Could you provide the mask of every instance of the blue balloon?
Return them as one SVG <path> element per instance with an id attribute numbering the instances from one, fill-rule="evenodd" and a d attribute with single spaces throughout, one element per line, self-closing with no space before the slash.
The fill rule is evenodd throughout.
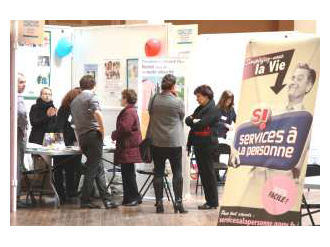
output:
<path id="1" fill-rule="evenodd" d="M 67 55 L 72 51 L 73 47 L 73 45 L 67 38 L 63 37 L 58 42 L 55 50 L 58 56 L 59 57 L 61 58 Z"/>

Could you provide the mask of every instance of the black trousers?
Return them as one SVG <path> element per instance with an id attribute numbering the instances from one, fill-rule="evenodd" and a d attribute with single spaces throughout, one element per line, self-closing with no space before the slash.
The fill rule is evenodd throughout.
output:
<path id="1" fill-rule="evenodd" d="M 182 188 L 183 190 L 182 181 L 183 181 L 182 174 L 182 147 L 163 147 L 151 146 L 151 150 L 154 163 L 154 170 L 155 174 L 154 183 L 155 192 L 156 196 L 156 200 L 161 200 L 163 196 L 163 188 L 162 184 L 163 180 L 163 176 L 165 169 L 165 163 L 167 159 L 169 159 L 173 176 L 172 182 L 176 200 L 182 200 Z M 161 190 L 158 192 L 158 188 Z M 156 185 L 161 184 L 158 186 Z"/>
<path id="2" fill-rule="evenodd" d="M 134 163 L 129 163 L 131 164 L 121 164 L 121 171 L 123 186 L 123 194 L 124 194 L 123 198 L 123 202 L 126 203 L 130 202 L 137 199 L 139 196 L 137 184 L 136 179 L 135 167 Z"/>
<path id="3" fill-rule="evenodd" d="M 81 161 L 82 155 L 65 155 L 67 156 L 62 156 L 54 157 L 54 174 L 55 186 L 60 198 L 64 199 L 68 196 L 70 196 L 74 195 L 77 189 L 77 186 L 79 182 L 78 180 L 80 177 L 80 171 Z M 65 188 L 64 185 L 64 177 L 63 170 L 65 173 Z"/>
<path id="4" fill-rule="evenodd" d="M 93 188 L 93 183 L 95 179 L 95 181 L 101 196 L 103 200 L 110 199 L 110 195 L 106 188 L 106 182 L 105 178 L 104 167 L 101 159 L 103 152 L 103 143 L 102 136 L 100 132 L 96 130 L 92 130 L 79 136 L 79 141 L 81 149 L 83 153 L 87 158 L 86 163 L 82 165 L 82 168 L 84 176 L 84 182 L 82 188 L 82 195 L 81 199 L 82 203 L 87 203 L 91 201 L 91 196 Z"/>
<path id="5" fill-rule="evenodd" d="M 204 191 L 206 202 L 208 205 L 213 206 L 218 206 L 219 203 L 218 198 L 218 192 L 217 181 L 214 166 L 213 160 L 214 158 L 214 153 L 216 150 L 216 145 L 204 145 L 202 146 L 194 146 L 195 155 L 200 177 L 201 177 L 201 180 Z"/>

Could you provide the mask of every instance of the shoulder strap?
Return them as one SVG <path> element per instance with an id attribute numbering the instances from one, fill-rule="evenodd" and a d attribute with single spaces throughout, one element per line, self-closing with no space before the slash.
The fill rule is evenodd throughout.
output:
<path id="1" fill-rule="evenodd" d="M 156 93 L 151 100 L 149 115 L 150 117 L 152 115 L 153 109 L 153 105 L 155 97 L 156 99 L 157 94 L 158 93 Z M 146 133 L 146 138 L 150 138 L 150 128 L 151 122 L 150 124 L 151 120 L 151 117 L 149 119 L 149 121 Z"/>
<path id="2" fill-rule="evenodd" d="M 153 111 L 153 104 L 155 99 L 157 95 L 157 93 L 156 93 L 151 100 L 150 108 L 149 115 L 152 115 Z"/>

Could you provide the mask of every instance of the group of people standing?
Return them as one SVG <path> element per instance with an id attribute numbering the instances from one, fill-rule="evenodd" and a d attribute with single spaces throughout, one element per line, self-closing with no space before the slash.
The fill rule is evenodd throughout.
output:
<path id="1" fill-rule="evenodd" d="M 169 74 L 163 77 L 161 84 L 162 91 L 152 96 L 148 106 L 150 118 L 148 130 L 146 135 L 151 141 L 151 151 L 153 159 L 155 175 L 153 181 L 156 200 L 156 213 L 163 213 L 163 178 L 165 170 L 165 161 L 169 159 L 173 176 L 172 182 L 175 197 L 174 212 L 187 213 L 182 201 L 183 186 L 182 167 L 182 148 L 185 144 L 183 131 L 185 122 L 190 128 L 188 139 L 186 146 L 189 154 L 192 146 L 196 157 L 198 168 L 205 194 L 206 203 L 197 207 L 202 210 L 217 208 L 219 204 L 216 174 L 214 167 L 214 155 L 217 151 L 219 137 L 226 138 L 227 131 L 232 130 L 231 123 L 236 120 L 236 115 L 233 107 L 234 97 L 230 91 L 226 91 L 222 94 L 219 103 L 215 106 L 214 94 L 211 88 L 207 85 L 198 86 L 194 92 L 199 105 L 191 116 L 185 117 L 185 109 L 183 101 L 177 96 L 175 76 Z M 94 77 L 85 74 L 80 81 L 80 88 L 75 88 L 69 91 L 63 100 L 59 111 L 55 108 L 51 100 L 51 88 L 43 88 L 36 104 L 32 106 L 30 113 L 30 120 L 32 127 L 29 142 L 42 144 L 44 134 L 48 132 L 58 132 L 63 133 L 66 146 L 72 146 L 76 140 L 75 130 L 82 153 L 88 158 L 81 166 L 81 156 L 70 159 L 55 160 L 55 183 L 61 199 L 65 201 L 67 197 L 76 195 L 74 179 L 74 175 L 79 169 L 84 175 L 80 204 L 80 208 L 101 208 L 92 202 L 93 183 L 95 181 L 106 209 L 119 207 L 111 198 L 106 188 L 105 176 L 102 161 L 103 142 L 105 134 L 103 117 L 98 98 L 94 91 L 95 87 Z M 142 163 L 139 147 L 142 139 L 139 119 L 135 107 L 137 96 L 135 90 L 127 89 L 122 92 L 121 104 L 124 108 L 117 117 L 116 130 L 112 132 L 111 137 L 116 143 L 114 162 L 121 165 L 123 188 L 123 198 L 122 205 L 129 206 L 136 206 L 143 203 L 136 184 L 135 163 Z M 18 127 L 26 134 L 27 120 L 26 112 L 19 110 L 18 114 L 24 121 Z M 19 79 L 19 93 L 24 92 L 20 88 L 20 83 L 25 80 L 23 74 Z M 63 186 L 63 168 L 66 175 L 66 190 Z M 68 117 L 72 115 L 72 122 Z M 71 128 L 73 122 L 75 129 Z"/>

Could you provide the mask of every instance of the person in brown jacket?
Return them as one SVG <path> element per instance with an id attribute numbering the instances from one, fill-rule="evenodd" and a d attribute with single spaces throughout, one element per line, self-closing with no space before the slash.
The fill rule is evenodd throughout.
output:
<path id="1" fill-rule="evenodd" d="M 121 170 L 123 185 L 123 200 L 122 205 L 129 206 L 136 206 L 142 202 L 140 194 L 138 193 L 138 189 L 136 181 L 135 164 L 133 163 L 142 163 L 142 162 L 139 150 L 139 145 L 142 141 L 139 118 L 136 110 L 134 106 L 137 101 L 137 95 L 135 91 L 130 89 L 127 89 L 122 92 L 121 106 L 125 107 L 120 113 L 117 118 L 116 126 L 116 130 L 112 132 L 111 138 L 116 141 L 116 150 L 114 156 L 114 160 L 115 164 L 121 164 Z"/>

